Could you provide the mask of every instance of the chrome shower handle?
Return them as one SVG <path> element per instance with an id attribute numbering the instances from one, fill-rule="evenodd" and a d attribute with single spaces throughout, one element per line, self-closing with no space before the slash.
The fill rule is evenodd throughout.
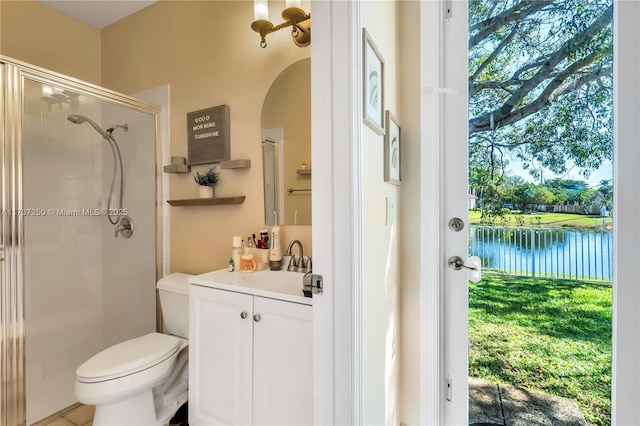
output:
<path id="1" fill-rule="evenodd" d="M 134 230 L 133 227 L 133 223 L 132 219 L 128 216 L 122 216 L 118 221 L 116 226 L 114 234 L 117 239 L 119 233 L 125 238 L 130 238 L 132 235 Z"/>

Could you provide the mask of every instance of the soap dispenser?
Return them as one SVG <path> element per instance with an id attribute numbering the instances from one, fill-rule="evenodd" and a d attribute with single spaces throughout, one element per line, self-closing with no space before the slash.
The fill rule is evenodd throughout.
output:
<path id="1" fill-rule="evenodd" d="M 279 236 L 280 229 L 278 225 L 276 212 L 274 210 L 275 225 L 272 229 L 271 234 L 271 244 L 269 254 L 269 263 L 270 269 L 274 271 L 278 271 L 282 269 L 282 252 L 280 244 L 280 234 Z"/>

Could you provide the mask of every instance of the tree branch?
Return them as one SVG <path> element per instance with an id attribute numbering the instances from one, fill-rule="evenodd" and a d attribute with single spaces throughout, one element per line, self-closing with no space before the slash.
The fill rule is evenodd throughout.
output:
<path id="1" fill-rule="evenodd" d="M 573 64 L 576 67 L 571 67 L 556 76 L 542 92 L 537 99 L 503 117 L 500 121 L 500 126 L 507 126 L 536 113 L 549 104 L 552 100 L 577 88 L 585 85 L 595 80 L 604 75 L 611 75 L 611 67 L 598 67 L 583 75 L 565 86 L 561 86 L 569 75 L 577 73 L 584 65 L 582 62 L 590 62 L 586 56 L 583 61 L 579 61 Z M 471 132 L 479 132 L 491 130 L 490 123 L 485 123 L 483 127 L 477 127 Z M 599 54 L 601 52 L 590 54 L 590 56 Z"/>
<path id="2" fill-rule="evenodd" d="M 519 109 L 515 109 L 531 91 L 538 87 L 543 81 L 549 78 L 554 71 L 556 66 L 564 60 L 580 46 L 593 37 L 607 25 L 611 22 L 613 14 L 613 6 L 610 6 L 587 28 L 573 37 L 562 45 L 557 51 L 550 55 L 534 76 L 519 87 L 501 107 L 469 121 L 469 132 L 490 131 L 490 121 L 492 116 L 495 123 L 499 123 L 503 126 L 513 123 L 536 112 L 550 102 L 549 98 L 555 89 L 561 85 L 570 75 L 583 69 L 586 63 L 594 60 L 596 56 L 592 54 L 576 62 L 563 71 L 557 74 L 536 100 Z M 594 53 L 602 55 L 602 51 Z"/>
<path id="3" fill-rule="evenodd" d="M 474 83 L 470 88 L 470 97 L 475 94 L 483 90 L 490 89 L 498 89 L 507 90 L 515 86 L 520 86 L 524 84 L 524 80 L 518 79 L 509 79 L 511 80 L 499 81 L 490 81 L 486 82 Z"/>
<path id="4" fill-rule="evenodd" d="M 469 38 L 469 48 L 475 46 L 495 32 L 500 28 L 514 21 L 521 20 L 528 16 L 553 3 L 553 0 L 542 0 L 533 2 L 523 1 L 495 16 L 475 24 L 470 27 L 470 32 L 479 31 L 474 35 Z"/>
<path id="5" fill-rule="evenodd" d="M 518 28 L 518 24 L 516 24 L 509 35 L 499 44 L 489 56 L 478 68 L 470 78 L 469 81 L 469 85 L 470 91 L 469 96 L 471 97 L 475 94 L 475 86 L 471 83 L 475 81 L 480 74 L 498 55 L 513 39 L 517 33 Z M 474 92 L 471 92 L 472 89 Z"/>
<path id="6" fill-rule="evenodd" d="M 604 76 L 612 76 L 612 68 L 609 66 L 606 67 L 600 66 L 595 68 L 588 73 L 583 74 L 583 75 L 567 84 L 560 87 L 556 90 L 550 95 L 549 100 L 551 102 L 555 99 L 576 89 L 592 82 Z"/>

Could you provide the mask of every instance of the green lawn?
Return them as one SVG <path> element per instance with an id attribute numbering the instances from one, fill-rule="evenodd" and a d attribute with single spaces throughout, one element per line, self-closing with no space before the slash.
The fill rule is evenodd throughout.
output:
<path id="1" fill-rule="evenodd" d="M 610 284 L 515 277 L 486 273 L 481 283 L 469 283 L 469 373 L 472 377 L 544 392 L 572 399 L 577 403 L 588 422 L 594 425 L 610 425 L 612 295 Z"/>
<path id="2" fill-rule="evenodd" d="M 521 216 L 524 221 L 523 226 L 528 226 L 537 225 L 555 227 L 566 227 L 587 228 L 602 227 L 604 219 L 605 226 L 611 226 L 612 222 L 612 217 L 605 218 L 594 215 L 591 216 L 567 213 L 537 213 L 535 214 L 511 214 L 506 216 L 504 220 L 496 222 L 496 225 L 507 226 L 520 226 L 516 216 Z M 469 224 L 474 225 L 481 224 L 481 212 L 473 210 L 469 212 Z"/>

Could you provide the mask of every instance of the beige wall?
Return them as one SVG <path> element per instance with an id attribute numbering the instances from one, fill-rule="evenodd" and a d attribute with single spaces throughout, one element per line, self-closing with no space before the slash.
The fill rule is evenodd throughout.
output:
<path id="1" fill-rule="evenodd" d="M 420 32 L 415 30 L 420 27 L 420 1 L 401 1 L 400 6 L 400 17 L 403 24 L 400 29 L 401 61 L 401 102 L 403 114 L 402 129 L 402 148 L 403 198 L 402 221 L 404 226 L 402 232 L 402 251 L 401 332 L 401 358 L 400 403 L 401 421 L 406 424 L 422 424 L 421 407 L 425 406 L 426 395 L 422 393 L 421 381 L 424 373 L 422 346 L 422 332 L 421 302 L 424 296 L 421 290 L 421 278 L 419 266 L 422 257 L 420 200 L 422 196 L 420 188 L 421 124 L 421 91 L 415 89 L 421 87 L 420 71 L 415 62 L 420 59 Z M 434 2 L 437 13 L 438 4 Z"/>
<path id="2" fill-rule="evenodd" d="M 250 169 L 221 171 L 221 180 L 216 189 L 216 196 L 246 195 L 243 205 L 192 207 L 171 207 L 171 270 L 198 273 L 225 267 L 230 257 L 231 237 L 237 234 L 245 236 L 264 228 L 260 117 L 265 96 L 273 80 L 290 64 L 310 55 L 310 48 L 297 48 L 291 41 L 289 31 L 283 30 L 269 36 L 267 49 L 259 48 L 259 37 L 249 28 L 253 18 L 253 1 L 161 1 L 106 28 L 101 31 L 34 1 L 1 1 L 0 6 L 0 53 L 4 55 L 127 94 L 170 84 L 170 155 L 187 156 L 186 112 L 223 104 L 230 105 L 231 123 L 231 159 L 248 158 L 253 163 Z M 190 174 L 171 175 L 171 198 L 197 198 L 197 187 Z M 303 242 L 306 254 L 311 252 L 311 226 L 288 226 L 281 229 L 283 242 L 297 237 Z M 277 11 L 284 9 L 284 2 L 270 2 L 272 21 L 281 22 Z M 209 165 L 193 167 L 192 172 L 205 170 Z"/>
<path id="3" fill-rule="evenodd" d="M 272 82 L 290 64 L 310 55 L 310 49 L 294 47 L 287 30 L 269 36 L 267 49 L 259 48 L 259 37 L 249 28 L 253 18 L 253 1 L 212 2 L 202 1 L 164 1 L 155 4 L 102 30 L 102 85 L 128 94 L 166 84 L 170 84 L 170 147 L 172 156 L 187 156 L 186 113 L 221 104 L 230 105 L 231 159 L 251 159 L 251 169 L 221 170 L 221 181 L 215 189 L 217 197 L 246 195 L 244 204 L 227 206 L 171 207 L 171 270 L 192 273 L 200 273 L 226 266 L 230 256 L 232 235 L 247 236 L 264 228 L 261 141 L 261 114 L 264 98 Z M 197 186 L 190 174 L 171 175 L 171 199 L 197 198 Z M 303 241 L 308 254 L 311 250 L 311 227 L 282 227 L 283 242 L 297 237 Z M 211 167 L 207 165 L 192 168 L 193 173 Z M 273 11 L 279 8 L 270 2 Z"/>
<path id="4" fill-rule="evenodd" d="M 364 424 L 397 424 L 401 421 L 398 406 L 399 366 L 400 354 L 398 336 L 400 332 L 399 320 L 400 304 L 399 296 L 400 286 L 399 254 L 400 246 L 400 201 L 401 187 L 384 182 L 384 137 L 376 133 L 366 125 L 362 123 L 363 207 L 362 225 L 363 229 L 363 298 Z M 384 108 L 394 114 L 402 127 L 398 73 L 399 69 L 398 3 L 390 1 L 369 1 L 361 3 L 362 22 L 384 59 Z"/>
<path id="5" fill-rule="evenodd" d="M 100 68 L 100 30 L 99 30 L 35 1 L 13 1 L 1 0 L 0 5 L 0 54 L 86 81 L 96 84 L 101 83 Z"/>

